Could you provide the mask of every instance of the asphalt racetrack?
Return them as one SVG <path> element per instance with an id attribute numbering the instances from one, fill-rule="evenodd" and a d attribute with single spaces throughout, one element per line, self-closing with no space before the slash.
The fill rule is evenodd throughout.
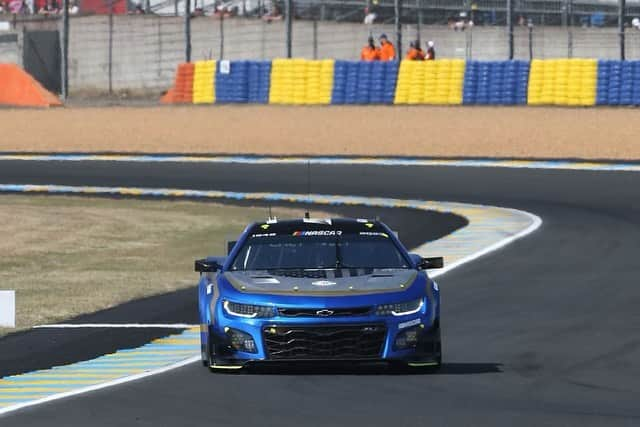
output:
<path id="1" fill-rule="evenodd" d="M 597 172 L 488 168 L 340 166 L 318 165 L 311 168 L 313 193 L 371 196 L 479 203 L 527 210 L 543 219 L 543 227 L 527 237 L 440 277 L 445 365 L 438 374 L 409 374 L 377 368 L 305 368 L 253 374 L 212 374 L 197 363 L 158 376 L 14 412 L 0 418 L 1 426 L 241 426 L 265 425 L 292 426 L 423 426 L 434 425 L 549 426 L 640 426 L 640 287 L 638 283 L 640 244 L 640 174 L 629 172 Z M 307 193 L 306 165 L 156 164 L 0 161 L 0 182 L 10 183 L 161 187 L 247 191 Z"/>

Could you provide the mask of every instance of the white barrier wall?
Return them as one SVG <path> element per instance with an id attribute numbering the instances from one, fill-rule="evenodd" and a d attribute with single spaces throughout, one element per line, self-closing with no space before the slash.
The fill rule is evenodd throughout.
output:
<path id="1" fill-rule="evenodd" d="M 11 290 L 12 291 L 0 291 L 0 327 L 15 328 L 15 291 Z"/>

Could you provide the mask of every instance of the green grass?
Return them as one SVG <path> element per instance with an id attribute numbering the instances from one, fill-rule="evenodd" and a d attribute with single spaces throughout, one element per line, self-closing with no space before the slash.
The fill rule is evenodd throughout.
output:
<path id="1" fill-rule="evenodd" d="M 133 299 L 167 292 L 197 285 L 197 275 L 193 271 L 193 261 L 204 256 L 226 254 L 226 241 L 234 240 L 249 222 L 266 219 L 267 213 L 265 208 L 228 206 L 217 204 L 185 201 L 120 199 L 116 200 L 99 198 L 0 195 L 0 270 L 0 289 L 16 289 L 17 329 L 23 329 L 38 324 L 50 323 L 113 306 Z M 278 217 L 299 217 L 303 213 L 290 209 L 274 209 Z M 0 329 L 0 335 L 8 333 L 10 329 Z"/>

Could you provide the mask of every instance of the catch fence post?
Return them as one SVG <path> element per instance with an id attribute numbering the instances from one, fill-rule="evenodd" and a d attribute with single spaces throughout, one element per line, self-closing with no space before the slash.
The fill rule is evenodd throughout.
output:
<path id="1" fill-rule="evenodd" d="M 528 28 L 528 41 L 529 55 L 529 59 L 532 60 L 533 58 L 533 23 L 532 19 L 529 19 L 527 24 Z"/>
<path id="2" fill-rule="evenodd" d="M 109 5 L 108 28 L 108 92 L 110 96 L 113 92 L 113 18 L 113 0 L 109 0 Z"/>
<path id="3" fill-rule="evenodd" d="M 318 59 L 318 22 L 316 18 L 314 18 L 313 21 L 313 59 Z"/>
<path id="4" fill-rule="evenodd" d="M 62 94 L 63 101 L 67 99 L 69 90 L 68 65 L 69 37 L 69 0 L 63 0 L 62 4 L 63 8 L 63 16 L 62 47 L 61 69 L 62 79 Z"/>
<path id="5" fill-rule="evenodd" d="M 618 26 L 620 49 L 620 59 L 624 61 L 626 56 L 625 53 L 625 24 L 624 20 L 625 18 L 626 0 L 619 0 L 618 21 Z"/>
<path id="6" fill-rule="evenodd" d="M 402 0 L 394 0 L 394 4 L 395 26 L 396 36 L 397 54 L 400 59 L 402 56 L 402 26 L 401 22 L 402 4 Z"/>
<path id="7" fill-rule="evenodd" d="M 566 16 L 565 20 L 567 27 L 567 47 L 568 51 L 567 54 L 568 58 L 573 58 L 573 30 L 572 26 L 573 22 L 573 0 L 565 0 L 565 12 Z"/>
<path id="8" fill-rule="evenodd" d="M 220 14 L 220 58 L 218 59 L 223 59 L 224 57 L 224 47 L 225 43 L 224 36 L 224 13 Z"/>
<path id="9" fill-rule="evenodd" d="M 507 12 L 506 19 L 508 35 L 508 44 L 509 60 L 513 60 L 514 56 L 514 32 L 513 19 L 514 5 L 513 0 L 507 0 Z"/>
<path id="10" fill-rule="evenodd" d="M 191 11 L 190 0 L 185 0 L 184 22 L 185 36 L 185 62 L 191 62 L 191 47 L 192 49 L 191 42 Z"/>
<path id="11" fill-rule="evenodd" d="M 293 0 L 285 0 L 285 9 L 286 15 L 285 19 L 286 35 L 286 57 L 291 59 L 292 55 L 292 30 Z"/>

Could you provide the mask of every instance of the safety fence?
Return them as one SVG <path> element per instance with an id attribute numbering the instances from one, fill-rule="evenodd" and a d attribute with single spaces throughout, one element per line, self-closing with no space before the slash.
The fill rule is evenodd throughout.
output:
<path id="1" fill-rule="evenodd" d="M 443 59 L 431 61 L 374 62 L 294 59 L 278 59 L 271 61 L 201 61 L 179 65 L 174 86 L 161 100 L 165 103 L 193 103 L 197 104 L 232 103 L 292 104 L 297 105 L 362 104 L 501 105 L 552 105 L 575 106 L 610 105 L 640 105 L 640 61 L 624 61 L 581 59 L 561 59 L 522 61 L 466 61 L 458 59 Z"/>

